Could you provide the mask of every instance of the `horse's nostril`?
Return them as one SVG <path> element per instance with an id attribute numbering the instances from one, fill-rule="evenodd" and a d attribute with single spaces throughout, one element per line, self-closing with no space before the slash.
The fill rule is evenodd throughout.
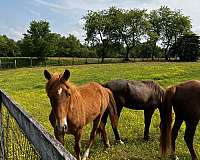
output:
<path id="1" fill-rule="evenodd" d="M 68 126 L 66 125 L 64 125 L 64 132 L 67 132 L 68 128 Z"/>
<path id="2" fill-rule="evenodd" d="M 56 128 L 57 131 L 62 132 L 63 131 L 63 127 L 59 125 L 57 125 Z"/>

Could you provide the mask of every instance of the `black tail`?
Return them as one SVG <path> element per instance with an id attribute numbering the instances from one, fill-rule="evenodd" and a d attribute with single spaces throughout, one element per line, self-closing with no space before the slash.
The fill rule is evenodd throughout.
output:
<path id="1" fill-rule="evenodd" d="M 171 87 L 167 89 L 166 89 L 162 105 L 161 121 L 160 132 L 160 142 L 161 156 L 164 157 L 165 157 L 168 149 L 171 143 L 171 133 L 172 115 L 172 99 L 176 91 L 176 87 Z"/>

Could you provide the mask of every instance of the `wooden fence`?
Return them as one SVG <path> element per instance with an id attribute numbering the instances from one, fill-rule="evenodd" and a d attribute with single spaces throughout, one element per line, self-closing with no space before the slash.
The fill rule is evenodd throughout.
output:
<path id="1" fill-rule="evenodd" d="M 3 106 L 5 106 L 9 112 L 14 118 L 25 135 L 39 154 L 41 158 L 41 159 L 48 160 L 63 160 L 61 159 L 70 160 L 75 160 L 75 158 L 67 151 L 65 149 L 60 143 L 44 130 L 44 128 L 37 122 L 25 112 L 22 108 L 9 98 L 9 96 L 5 94 L 1 89 L 0 92 L 0 111 L 2 111 Z M 0 149 L 1 152 L 0 159 L 4 159 L 4 154 L 5 156 L 4 149 L 5 145 L 6 147 L 6 143 L 4 141 L 4 134 L 2 125 L 2 121 L 3 117 L 1 113 L 0 116 L 0 132 L 1 130 L 0 136 L 1 140 Z"/>
<path id="2" fill-rule="evenodd" d="M 0 57 L 0 69 L 17 68 L 24 67 L 43 66 L 62 66 L 73 65 L 92 64 L 99 64 L 101 63 L 101 59 L 99 58 L 87 58 L 69 57 L 47 57 L 44 61 L 40 61 L 38 58 L 34 57 Z M 105 58 L 103 63 L 120 63 L 124 62 L 123 59 L 124 58 Z M 128 62 L 152 62 L 152 59 L 150 58 L 130 58 L 130 61 Z M 165 61 L 165 59 L 163 58 L 157 58 L 153 60 L 156 61 Z M 176 59 L 170 59 L 173 61 Z"/>

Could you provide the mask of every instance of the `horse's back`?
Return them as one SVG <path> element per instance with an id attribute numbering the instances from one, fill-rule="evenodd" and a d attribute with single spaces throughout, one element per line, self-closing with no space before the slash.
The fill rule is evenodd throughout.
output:
<path id="1" fill-rule="evenodd" d="M 113 81 L 109 81 L 103 84 L 103 86 L 111 90 L 113 94 L 115 100 L 118 106 L 124 106 L 126 105 L 125 101 L 126 103 L 126 97 L 128 96 L 128 92 L 127 88 L 128 82 L 127 80 L 111 80 Z"/>
<path id="2" fill-rule="evenodd" d="M 151 81 L 140 81 L 122 80 L 115 80 L 107 82 L 102 86 L 104 86 L 110 89 L 113 93 L 115 100 L 116 101 L 118 105 L 125 106 L 129 108 L 140 109 L 146 109 L 144 108 L 151 106 L 156 105 L 161 102 L 160 101 L 159 95 L 155 92 L 154 86 L 157 85 L 157 84 Z M 163 90 L 159 89 L 161 88 L 156 86 L 160 93 Z"/>
<path id="3" fill-rule="evenodd" d="M 109 90 L 106 88 L 105 88 L 100 84 L 96 82 L 89 82 L 91 83 L 87 83 L 81 86 L 80 86 L 77 88 L 79 92 L 83 98 L 86 103 L 104 103 L 104 104 L 109 102 Z"/>
<path id="4" fill-rule="evenodd" d="M 196 80 L 190 80 L 192 81 L 187 81 L 178 85 L 176 85 L 176 91 L 173 99 L 173 103 L 175 112 L 179 112 L 184 118 L 196 119 L 200 119 L 200 81 Z"/>

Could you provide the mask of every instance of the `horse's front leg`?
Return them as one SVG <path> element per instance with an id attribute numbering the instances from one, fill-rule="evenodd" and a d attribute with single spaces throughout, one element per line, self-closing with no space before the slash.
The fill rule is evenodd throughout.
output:
<path id="1" fill-rule="evenodd" d="M 152 117 L 153 114 L 155 110 L 155 108 L 151 108 L 149 109 L 145 109 L 144 112 L 144 120 L 145 124 L 144 133 L 144 140 L 147 141 L 149 140 L 149 130 Z"/>
<path id="2" fill-rule="evenodd" d="M 75 134 L 74 137 L 75 135 L 75 146 L 74 147 L 76 155 L 77 160 L 81 160 L 80 151 L 81 146 L 80 141 L 82 132 L 82 128 L 80 129 L 78 129 Z"/>
<path id="3" fill-rule="evenodd" d="M 102 116 L 100 114 L 93 122 L 93 127 L 91 132 L 90 137 L 89 143 L 85 152 L 82 160 L 86 160 L 87 159 L 89 155 L 90 149 L 96 136 L 97 130 L 99 126 L 101 119 Z"/>

